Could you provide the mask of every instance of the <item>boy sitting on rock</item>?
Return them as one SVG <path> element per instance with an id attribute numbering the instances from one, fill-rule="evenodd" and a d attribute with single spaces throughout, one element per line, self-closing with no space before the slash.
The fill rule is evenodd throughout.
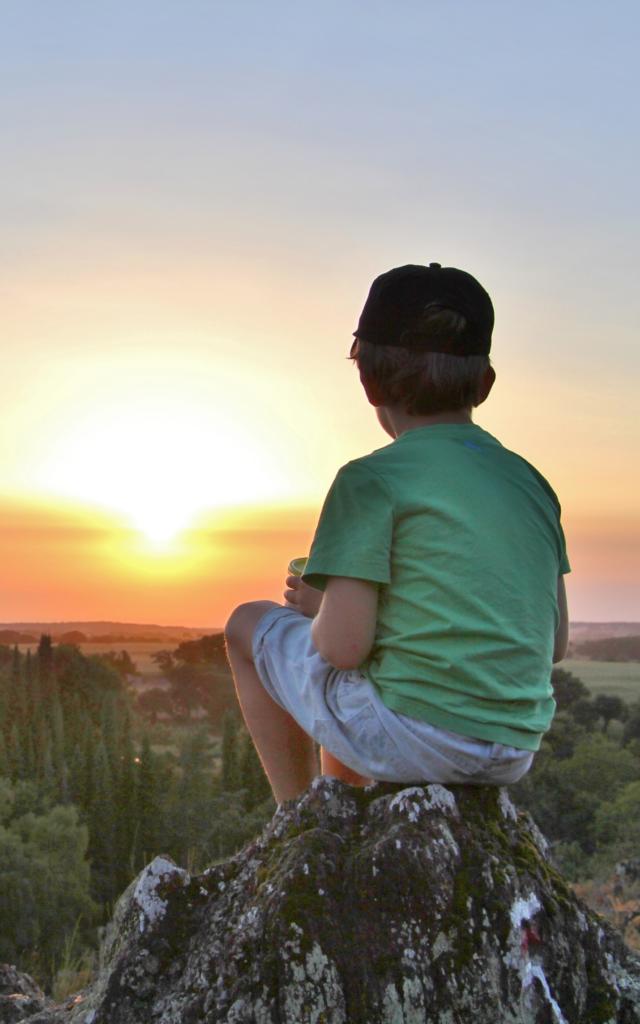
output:
<path id="1" fill-rule="evenodd" d="M 433 263 L 429 267 L 409 265 L 382 274 L 373 283 L 359 321 L 351 352 L 367 397 L 391 443 L 341 468 L 326 497 L 303 578 L 287 577 L 284 606 L 264 600 L 243 604 L 232 613 L 226 629 L 227 647 L 241 709 L 278 802 L 297 797 L 317 774 L 314 740 L 321 745 L 321 771 L 360 786 L 372 780 L 503 785 L 517 781 L 527 772 L 555 710 L 550 681 L 551 665 L 565 656 L 569 635 L 563 574 L 569 571 L 558 501 L 551 487 L 536 469 L 472 422 L 472 409 L 486 400 L 496 377 L 489 360 L 494 314 L 490 296 L 470 274 Z"/>

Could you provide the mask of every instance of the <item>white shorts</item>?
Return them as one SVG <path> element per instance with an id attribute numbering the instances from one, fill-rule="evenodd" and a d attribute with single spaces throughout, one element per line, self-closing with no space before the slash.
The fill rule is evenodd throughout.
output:
<path id="1" fill-rule="evenodd" d="M 311 619 L 285 606 L 268 610 L 257 624 L 253 638 L 253 656 L 257 673 L 270 696 L 296 720 L 303 730 L 347 766 L 365 776 L 381 781 L 503 785 L 516 782 L 531 766 L 534 754 L 529 751 L 456 734 L 386 708 L 370 679 L 358 670 L 338 670 L 325 661 L 314 647 L 311 637 Z"/>

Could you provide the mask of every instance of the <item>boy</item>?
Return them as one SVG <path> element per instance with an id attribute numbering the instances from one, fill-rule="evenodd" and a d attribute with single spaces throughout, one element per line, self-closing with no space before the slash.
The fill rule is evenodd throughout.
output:
<path id="1" fill-rule="evenodd" d="M 487 398 L 496 377 L 489 360 L 494 314 L 490 296 L 470 274 L 435 264 L 395 268 L 375 279 L 361 315 L 351 352 L 367 397 L 392 443 L 342 467 L 326 497 L 303 578 L 288 577 L 284 605 L 255 601 L 235 609 L 226 628 L 228 652 L 241 708 L 278 802 L 298 796 L 317 774 L 314 740 L 321 745 L 321 771 L 360 786 L 371 780 L 506 785 L 527 772 L 555 710 L 550 681 L 551 665 L 566 655 L 568 616 L 562 573 L 569 572 L 557 498 L 539 472 L 471 421 L 471 410 Z"/>

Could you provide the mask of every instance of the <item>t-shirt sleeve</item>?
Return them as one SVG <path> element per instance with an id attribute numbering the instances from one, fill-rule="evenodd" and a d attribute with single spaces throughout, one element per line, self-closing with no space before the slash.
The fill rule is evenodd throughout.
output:
<path id="1" fill-rule="evenodd" d="M 343 467 L 338 473 L 326 497 L 313 540 L 303 581 L 323 591 L 329 576 L 341 576 L 366 580 L 383 584 L 390 583 L 390 561 L 393 526 L 393 503 L 391 491 L 381 475 L 357 462 L 352 462 Z"/>

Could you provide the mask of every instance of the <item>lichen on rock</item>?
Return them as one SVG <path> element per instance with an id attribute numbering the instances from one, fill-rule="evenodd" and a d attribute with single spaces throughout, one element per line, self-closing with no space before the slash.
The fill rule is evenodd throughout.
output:
<path id="1" fill-rule="evenodd" d="M 298 799 L 280 807 L 261 835 L 229 861 L 192 878 L 167 858 L 156 858 L 122 895 L 103 946 L 99 978 L 73 1005 L 56 1008 L 45 1024 L 420 1024 L 640 1024 L 640 965 L 616 934 L 582 904 L 545 856 L 545 841 L 527 815 L 517 812 L 506 792 L 488 787 L 400 786 L 380 783 L 361 790 L 321 777 Z"/>

